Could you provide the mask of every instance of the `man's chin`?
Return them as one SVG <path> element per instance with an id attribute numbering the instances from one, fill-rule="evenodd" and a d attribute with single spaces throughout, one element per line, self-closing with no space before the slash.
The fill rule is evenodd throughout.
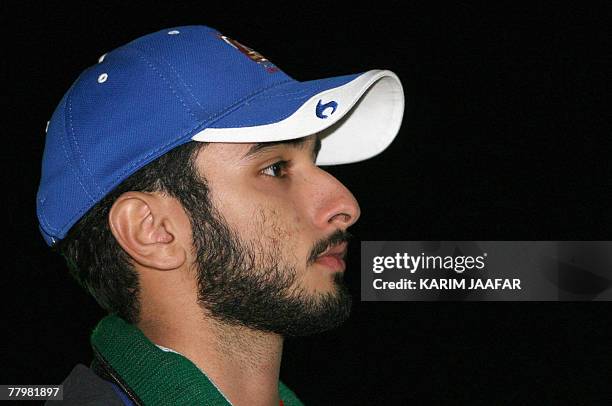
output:
<path id="1" fill-rule="evenodd" d="M 278 333 L 286 337 L 297 336 L 304 336 L 311 335 L 323 332 L 336 328 L 346 321 L 349 317 L 352 305 L 352 298 L 346 287 L 340 282 L 336 281 L 330 291 L 323 293 L 318 293 L 308 299 L 302 303 L 302 311 L 294 319 L 290 326 L 278 329 Z"/>

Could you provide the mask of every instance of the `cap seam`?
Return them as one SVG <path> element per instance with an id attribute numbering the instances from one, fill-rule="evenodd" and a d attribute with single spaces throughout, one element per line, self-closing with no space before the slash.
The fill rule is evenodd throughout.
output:
<path id="1" fill-rule="evenodd" d="M 308 92 L 304 89 L 300 89 L 302 90 L 297 91 L 279 94 L 267 96 L 261 98 L 262 100 L 275 98 L 278 97 L 282 97 L 291 95 L 302 94 L 306 93 Z"/>
<path id="2" fill-rule="evenodd" d="M 87 196 L 90 200 L 91 203 L 95 201 L 93 197 L 85 187 L 82 182 L 79 175 L 79 171 L 70 164 L 71 161 L 68 152 L 66 148 L 65 142 L 61 142 L 62 141 L 66 141 L 65 136 L 65 131 L 60 131 L 59 136 L 61 137 L 60 146 L 61 145 L 68 164 L 67 166 L 73 171 L 78 182 Z M 49 234 L 54 233 L 61 233 L 64 228 L 63 226 L 59 228 L 53 227 L 41 207 L 41 210 L 38 217 L 42 217 L 43 223 L 48 228 Z M 73 87 L 71 87 L 67 96 L 67 102 L 70 106 L 71 101 L 72 91 Z M 66 111 L 63 116 L 64 116 L 64 128 L 66 131 Z M 43 207 L 46 206 L 47 198 L 41 203 Z"/>
<path id="3" fill-rule="evenodd" d="M 145 54 L 143 51 L 135 47 L 133 49 L 137 52 L 139 57 L 162 79 L 174 95 L 180 102 L 184 107 L 192 118 L 197 121 L 197 117 L 192 111 L 186 104 L 185 102 L 163 74 L 162 74 L 160 70 L 156 68 L 152 62 L 144 56 Z"/>
<path id="4" fill-rule="evenodd" d="M 72 116 L 72 98 L 69 94 L 68 101 L 68 121 L 70 125 L 70 134 L 74 144 L 76 157 L 81 161 L 83 166 L 88 173 L 90 177 L 92 184 L 95 186 L 96 190 L 100 191 L 100 187 L 97 183 L 92 173 L 81 154 L 80 149 L 78 143 L 74 134 L 74 130 Z M 88 195 L 93 201 L 93 197 L 85 190 Z M 85 185 L 79 181 L 84 189 L 85 189 Z M 74 168 L 78 170 L 78 166 Z"/>
<path id="5" fill-rule="evenodd" d="M 189 85 L 185 82 L 181 76 L 171 63 L 165 58 L 162 55 L 160 59 L 168 65 L 179 80 L 180 82 L 198 106 L 204 111 L 204 108 L 200 103 L 191 90 Z"/>

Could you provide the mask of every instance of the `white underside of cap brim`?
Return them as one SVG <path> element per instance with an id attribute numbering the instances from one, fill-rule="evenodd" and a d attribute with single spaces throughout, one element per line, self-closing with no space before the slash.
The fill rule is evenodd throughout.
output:
<path id="1" fill-rule="evenodd" d="M 193 136 L 191 140 L 207 142 L 241 142 L 250 143 L 289 140 L 319 133 L 322 141 L 321 149 L 317 159 L 318 165 L 333 165 L 361 161 L 375 156 L 388 147 L 399 131 L 404 111 L 404 96 L 400 79 L 390 70 L 372 70 L 362 74 L 350 82 L 338 87 L 326 90 L 311 97 L 292 114 L 284 119 L 274 123 L 257 126 L 233 128 L 206 128 Z M 325 104 L 335 100 L 337 107 L 333 114 L 331 107 L 322 112 L 328 117 L 322 119 L 316 115 L 318 103 Z"/>

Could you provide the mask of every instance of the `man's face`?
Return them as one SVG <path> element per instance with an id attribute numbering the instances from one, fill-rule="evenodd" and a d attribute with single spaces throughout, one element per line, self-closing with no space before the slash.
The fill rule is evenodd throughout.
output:
<path id="1" fill-rule="evenodd" d="M 193 232 L 199 283 L 199 301 L 207 313 L 222 321 L 286 335 L 304 335 L 332 328 L 348 317 L 351 300 L 346 288 L 342 283 L 347 236 L 346 229 L 358 219 L 360 212 L 356 199 L 340 182 L 314 164 L 319 145 L 315 135 L 301 139 L 282 143 L 252 144 L 211 143 L 200 152 L 196 160 L 197 171 L 206 179 L 211 205 L 210 221 L 195 224 Z"/>

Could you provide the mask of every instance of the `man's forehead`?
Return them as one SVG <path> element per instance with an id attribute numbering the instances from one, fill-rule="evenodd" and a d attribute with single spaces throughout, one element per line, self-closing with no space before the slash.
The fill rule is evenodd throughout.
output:
<path id="1" fill-rule="evenodd" d="M 315 157 L 320 148 L 320 140 L 317 134 L 314 134 L 309 136 L 288 140 L 247 144 L 250 145 L 242 158 L 247 159 L 260 153 L 265 151 L 279 147 L 289 147 L 302 150 L 307 150 L 314 151 Z"/>
<path id="2" fill-rule="evenodd" d="M 269 151 L 284 148 L 293 148 L 301 150 L 309 150 L 313 152 L 316 157 L 320 148 L 320 139 L 316 133 L 310 136 L 287 140 L 256 143 L 226 143 L 222 142 L 218 143 L 210 142 L 205 149 L 206 154 L 213 154 L 216 156 L 221 156 L 225 159 L 235 161 L 249 160 Z"/>

